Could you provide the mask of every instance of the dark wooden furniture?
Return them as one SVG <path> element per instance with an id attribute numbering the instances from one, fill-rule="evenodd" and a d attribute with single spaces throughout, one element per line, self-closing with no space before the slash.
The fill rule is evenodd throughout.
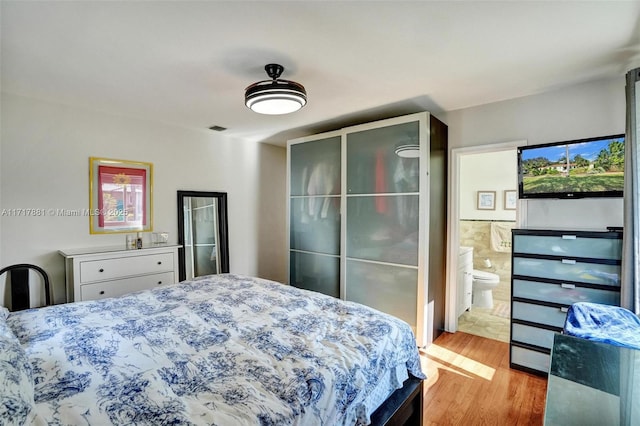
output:
<path id="1" fill-rule="evenodd" d="M 510 356 L 510 367 L 545 376 L 549 372 L 554 335 L 562 331 L 568 307 L 577 301 L 616 305 L 620 303 L 621 250 L 622 232 L 612 232 L 556 230 L 514 229 L 512 233 L 512 302 Z"/>
<path id="2" fill-rule="evenodd" d="M 31 264 L 16 264 L 0 269 L 0 276 L 6 272 L 9 272 L 9 277 L 7 281 L 10 287 L 11 303 L 10 311 L 18 311 L 31 308 L 30 304 L 29 275 L 30 270 L 34 270 L 40 274 L 42 278 L 45 292 L 45 305 L 51 305 L 50 284 L 48 275 L 41 267 Z"/>
<path id="3" fill-rule="evenodd" d="M 381 425 L 390 426 L 421 426 L 423 423 L 423 380 L 413 377 L 409 377 L 404 383 L 402 388 L 395 391 L 371 416 L 371 426 L 377 426 Z"/>

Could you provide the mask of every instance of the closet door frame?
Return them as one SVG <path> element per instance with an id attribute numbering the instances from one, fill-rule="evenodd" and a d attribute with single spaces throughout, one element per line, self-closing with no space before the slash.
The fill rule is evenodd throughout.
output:
<path id="1" fill-rule="evenodd" d="M 337 130 L 294 139 L 287 142 L 286 182 L 286 258 L 287 284 L 292 286 L 291 271 L 291 193 L 291 152 L 292 146 L 315 141 L 337 137 L 341 137 L 341 157 L 342 155 L 342 150 L 343 142 L 342 138 L 343 134 L 343 130 Z M 341 297 L 342 299 L 342 271 L 344 267 L 342 259 L 342 243 L 343 237 L 342 224 L 344 217 L 341 203 L 340 210 L 341 229 L 340 238 L 341 242 L 340 247 L 341 252 L 338 257 L 340 271 L 339 276 Z M 343 157 L 340 161 L 341 173 L 342 180 Z M 342 204 L 342 192 L 338 198 Z M 329 256 L 334 257 L 331 255 L 319 254 L 317 255 Z"/>
<path id="2" fill-rule="evenodd" d="M 418 121 L 420 150 L 419 165 L 419 186 L 418 257 L 416 303 L 415 333 L 418 345 L 422 347 L 428 345 L 433 339 L 432 327 L 427 326 L 433 322 L 433 307 L 428 304 L 428 297 L 429 233 L 429 198 L 430 178 L 429 174 L 430 136 L 430 112 L 421 112 L 343 128 L 339 130 L 293 139 L 287 142 L 286 199 L 286 207 L 287 217 L 286 221 L 287 283 L 291 285 L 291 245 L 290 241 L 291 223 L 291 147 L 298 144 L 341 136 L 341 143 L 340 174 L 341 178 L 340 189 L 340 249 L 339 262 L 340 298 L 346 300 L 346 268 L 347 254 L 346 250 L 347 240 L 347 140 L 348 134 Z"/>
<path id="3" fill-rule="evenodd" d="M 423 347 L 433 340 L 428 326 L 433 320 L 433 307 L 428 306 L 428 287 L 427 283 L 428 275 L 427 271 L 429 251 L 429 172 L 430 130 L 429 126 L 430 114 L 426 111 L 377 121 L 349 127 L 342 129 L 341 180 L 341 255 L 340 268 L 341 298 L 346 300 L 346 288 L 348 284 L 346 280 L 346 268 L 347 254 L 346 250 L 347 214 L 347 140 L 348 134 L 413 122 L 418 122 L 419 128 L 419 144 L 420 148 L 419 167 L 420 172 L 418 193 L 419 197 L 418 247 L 418 259 L 416 303 L 416 327 L 414 331 L 417 340 L 418 346 Z"/>

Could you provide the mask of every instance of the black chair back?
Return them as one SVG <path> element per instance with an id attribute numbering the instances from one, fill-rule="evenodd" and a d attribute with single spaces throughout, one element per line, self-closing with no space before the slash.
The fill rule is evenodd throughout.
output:
<path id="1" fill-rule="evenodd" d="M 10 287 L 11 303 L 10 311 L 17 311 L 31 308 L 30 307 L 29 274 L 29 270 L 35 270 L 42 276 L 45 288 L 45 306 L 51 305 L 50 284 L 48 275 L 43 269 L 38 266 L 30 264 L 17 264 L 0 269 L 0 276 L 6 272 L 11 272 L 7 283 Z"/>

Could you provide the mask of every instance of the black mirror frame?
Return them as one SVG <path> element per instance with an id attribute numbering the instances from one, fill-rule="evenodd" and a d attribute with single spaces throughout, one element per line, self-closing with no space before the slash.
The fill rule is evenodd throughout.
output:
<path id="1" fill-rule="evenodd" d="M 191 191 L 181 190 L 177 190 L 177 197 L 178 223 L 178 243 L 181 247 L 178 249 L 179 267 L 179 280 L 183 282 L 186 278 L 184 241 L 184 210 L 183 203 L 185 197 L 196 197 L 217 198 L 217 203 L 218 227 L 219 239 L 220 269 L 219 273 L 229 273 L 229 267 L 228 229 L 227 210 L 227 192 L 221 192 Z"/>

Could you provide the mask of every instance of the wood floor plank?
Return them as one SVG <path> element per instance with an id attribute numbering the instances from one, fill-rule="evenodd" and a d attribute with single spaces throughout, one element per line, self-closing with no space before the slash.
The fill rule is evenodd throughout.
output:
<path id="1" fill-rule="evenodd" d="M 509 344 L 461 332 L 456 333 L 443 333 L 423 354 L 423 368 L 428 377 L 425 383 L 424 412 L 424 425 L 542 425 L 546 392 L 546 378 L 541 377 L 509 368 Z"/>

